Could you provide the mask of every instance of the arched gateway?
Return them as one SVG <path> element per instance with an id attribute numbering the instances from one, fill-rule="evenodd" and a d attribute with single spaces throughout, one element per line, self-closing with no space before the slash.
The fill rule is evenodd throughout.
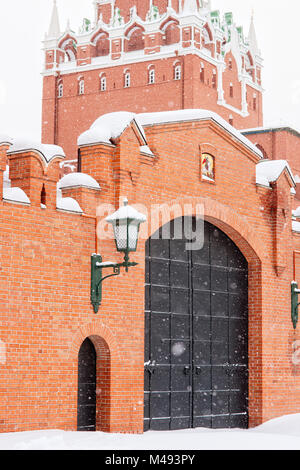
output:
<path id="1" fill-rule="evenodd" d="M 170 239 L 163 239 L 164 228 L 152 236 L 146 243 L 146 297 L 145 320 L 145 430 L 163 430 L 196 427 L 210 427 L 214 428 L 237 427 L 244 428 L 248 427 L 248 268 L 247 261 L 234 243 L 219 229 L 204 221 L 204 245 L 201 250 L 191 251 L 186 249 L 187 239 L 174 239 L 174 221 L 170 223 Z"/>

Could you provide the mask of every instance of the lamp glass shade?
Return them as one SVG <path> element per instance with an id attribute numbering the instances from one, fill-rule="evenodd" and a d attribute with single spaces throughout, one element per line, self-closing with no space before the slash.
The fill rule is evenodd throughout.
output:
<path id="1" fill-rule="evenodd" d="M 122 252 L 135 252 L 137 248 L 137 244 L 138 240 L 140 224 L 146 221 L 146 217 L 128 205 L 127 198 L 124 201 L 124 206 L 110 216 L 105 220 L 113 225 L 114 234 L 117 250 L 117 251 Z"/>
<path id="2" fill-rule="evenodd" d="M 117 221 L 113 225 L 115 239 L 117 251 L 122 252 L 132 252 L 136 251 L 137 247 L 138 236 L 140 223 L 129 219 L 125 220 Z"/>

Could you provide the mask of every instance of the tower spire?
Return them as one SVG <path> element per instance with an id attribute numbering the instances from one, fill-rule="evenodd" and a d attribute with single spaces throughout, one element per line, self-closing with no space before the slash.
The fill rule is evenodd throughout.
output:
<path id="1" fill-rule="evenodd" d="M 198 7 L 197 0 L 185 0 L 184 3 L 183 13 L 184 12 L 198 12 Z"/>
<path id="2" fill-rule="evenodd" d="M 59 36 L 60 34 L 60 28 L 58 11 L 57 4 L 56 0 L 53 0 L 53 6 L 51 19 L 49 28 L 48 33 L 48 38 L 55 38 Z"/>
<path id="3" fill-rule="evenodd" d="M 249 46 L 254 55 L 260 55 L 260 51 L 258 45 L 255 27 L 254 24 L 254 12 L 252 9 L 252 13 L 250 25 L 248 37 Z"/>

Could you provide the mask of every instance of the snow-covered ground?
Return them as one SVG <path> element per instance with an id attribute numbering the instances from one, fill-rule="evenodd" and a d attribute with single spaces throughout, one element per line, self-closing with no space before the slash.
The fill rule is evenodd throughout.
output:
<path id="1" fill-rule="evenodd" d="M 0 434 L 0 450 L 150 450 L 261 450 L 300 450 L 300 414 L 295 414 L 272 420 L 256 428 L 249 430 L 215 430 L 201 429 L 165 432 L 148 432 L 143 435 L 109 434 L 98 432 L 93 433 L 73 432 L 66 432 L 58 430 L 36 431 L 18 433 Z"/>

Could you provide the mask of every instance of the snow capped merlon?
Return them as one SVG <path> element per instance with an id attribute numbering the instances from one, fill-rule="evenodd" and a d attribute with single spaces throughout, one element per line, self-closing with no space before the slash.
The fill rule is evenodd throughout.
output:
<path id="1" fill-rule="evenodd" d="M 78 141 L 78 146 L 93 145 L 99 143 L 111 143 L 120 136 L 129 125 L 134 121 L 145 141 L 144 150 L 147 145 L 146 136 L 143 127 L 152 126 L 177 122 L 182 122 L 206 120 L 214 121 L 247 147 L 261 159 L 263 158 L 262 152 L 250 141 L 222 118 L 218 114 L 208 110 L 198 109 L 184 109 L 186 110 L 168 111 L 164 112 L 136 114 L 127 112 L 118 112 L 106 114 L 97 119 L 90 128 L 90 129 L 79 136 Z"/>
<path id="2" fill-rule="evenodd" d="M 12 187 L 14 188 L 4 188 L 3 191 L 3 199 L 6 201 L 11 202 L 15 202 L 24 204 L 28 205 L 30 204 L 30 200 L 22 189 L 17 187 Z"/>
<path id="3" fill-rule="evenodd" d="M 28 140 L 24 139 L 13 139 L 13 144 L 9 150 L 8 155 L 15 153 L 19 153 L 23 152 L 32 151 L 38 153 L 42 158 L 47 165 L 55 158 L 61 158 L 61 159 L 65 158 L 65 154 L 62 148 L 58 146 L 50 144 L 43 144 Z"/>
<path id="4" fill-rule="evenodd" d="M 75 187 L 83 187 L 100 190 L 100 186 L 96 180 L 89 175 L 84 173 L 71 173 L 66 175 L 59 181 L 58 185 L 58 189 L 68 188 Z"/>
<path id="5" fill-rule="evenodd" d="M 84 212 L 83 211 L 76 200 L 72 198 L 68 197 L 66 198 L 59 198 L 57 199 L 57 203 L 56 205 L 58 210 L 60 210 L 74 213 L 78 214 L 82 214 Z"/>
<path id="6" fill-rule="evenodd" d="M 93 123 L 89 130 L 80 135 L 77 142 L 79 146 L 89 145 L 99 143 L 105 143 L 112 144 L 114 140 L 118 138 L 133 121 L 135 121 L 138 128 L 144 139 L 146 140 L 144 132 L 142 128 L 138 122 L 138 115 L 128 112 L 115 112 L 102 115 Z"/>
<path id="7" fill-rule="evenodd" d="M 270 183 L 277 181 L 280 176 L 285 169 L 287 170 L 294 185 L 296 184 L 293 174 L 289 165 L 286 160 L 267 160 L 259 162 L 256 167 L 256 183 L 263 186 L 270 187 Z"/>

